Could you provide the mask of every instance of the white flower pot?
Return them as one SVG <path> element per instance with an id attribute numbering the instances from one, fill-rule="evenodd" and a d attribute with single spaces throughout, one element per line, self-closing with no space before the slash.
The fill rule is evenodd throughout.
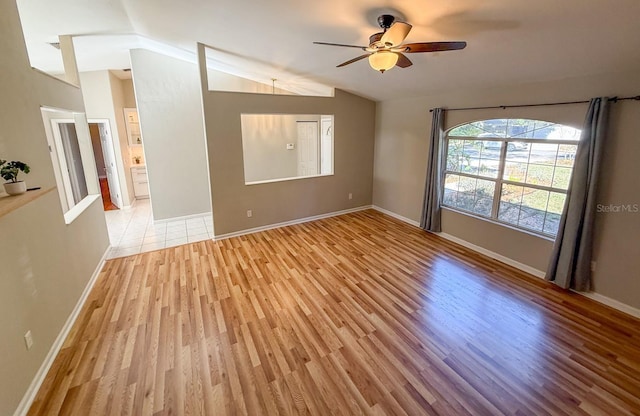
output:
<path id="1" fill-rule="evenodd" d="M 18 195 L 26 192 L 27 188 L 26 186 L 26 182 L 22 181 L 17 181 L 19 182 L 8 182 L 4 184 L 4 188 L 7 194 L 12 195 Z"/>

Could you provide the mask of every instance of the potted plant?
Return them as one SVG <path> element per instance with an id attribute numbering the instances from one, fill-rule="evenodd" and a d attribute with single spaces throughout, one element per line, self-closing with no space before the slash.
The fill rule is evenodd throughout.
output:
<path id="1" fill-rule="evenodd" d="M 30 171 L 30 167 L 25 163 L 18 161 L 14 161 L 8 162 L 4 160 L 0 160 L 0 175 L 7 181 L 4 185 L 5 191 L 10 195 L 16 195 L 25 193 L 27 189 L 25 181 L 18 181 L 17 178 L 20 171 L 24 172 L 27 175 Z"/>

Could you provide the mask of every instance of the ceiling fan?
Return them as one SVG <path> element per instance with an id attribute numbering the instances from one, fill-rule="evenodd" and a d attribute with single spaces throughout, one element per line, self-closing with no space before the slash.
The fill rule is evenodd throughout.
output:
<path id="1" fill-rule="evenodd" d="M 357 57 L 340 64 L 336 67 L 342 67 L 366 58 L 368 58 L 370 66 L 374 69 L 383 73 L 397 65 L 402 68 L 410 67 L 413 63 L 403 54 L 408 53 L 437 52 L 464 49 L 467 45 L 465 41 L 447 42 L 426 42 L 402 44 L 413 26 L 405 22 L 395 21 L 395 17 L 387 14 L 382 14 L 377 20 L 383 32 L 376 33 L 370 36 L 369 41 L 369 46 L 362 46 L 341 44 L 322 42 L 313 42 L 314 44 L 354 48 L 362 49 L 366 53 Z"/>

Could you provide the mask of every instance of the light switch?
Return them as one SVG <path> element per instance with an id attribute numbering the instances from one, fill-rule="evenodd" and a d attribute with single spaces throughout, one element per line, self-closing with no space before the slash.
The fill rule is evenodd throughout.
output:
<path id="1" fill-rule="evenodd" d="M 289 150 L 294 150 L 295 146 L 294 147 L 294 143 L 287 143 L 286 145 L 286 149 Z"/>

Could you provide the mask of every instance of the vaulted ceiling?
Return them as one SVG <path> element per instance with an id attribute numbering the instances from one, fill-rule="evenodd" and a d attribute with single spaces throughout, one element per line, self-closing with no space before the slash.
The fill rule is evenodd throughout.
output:
<path id="1" fill-rule="evenodd" d="M 19 0 L 18 4 L 32 65 L 49 72 L 62 72 L 62 62 L 58 51 L 47 44 L 63 34 L 80 35 L 76 40 L 76 52 L 80 71 L 129 68 L 128 49 L 146 47 L 185 59 L 194 59 L 196 41 L 212 47 L 212 62 L 222 71 L 268 83 L 274 77 L 282 88 L 318 84 L 336 87 L 378 100 L 423 95 L 454 89 L 490 87 L 600 73 L 640 69 L 640 0 L 463 0 L 417 1 L 325 0 L 321 2 L 284 0 L 188 0 Z M 375 18 L 384 12 L 390 12 L 414 25 L 407 42 L 457 40 L 468 41 L 467 49 L 459 51 L 410 55 L 414 65 L 406 69 L 395 68 L 383 74 L 373 71 L 365 59 L 340 69 L 336 65 L 358 55 L 359 50 L 313 45 L 313 41 L 366 45 L 371 34 L 379 31 Z"/>

